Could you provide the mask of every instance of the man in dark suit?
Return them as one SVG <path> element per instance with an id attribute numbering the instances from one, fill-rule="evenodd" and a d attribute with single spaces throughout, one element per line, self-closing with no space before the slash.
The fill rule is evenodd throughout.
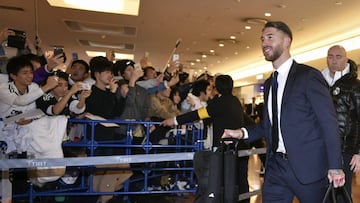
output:
<path id="1" fill-rule="evenodd" d="M 324 79 L 319 71 L 311 67 L 297 63 L 291 58 L 290 47 L 292 40 L 292 32 L 284 22 L 267 22 L 263 30 L 261 38 L 262 44 L 262 50 L 266 60 L 272 62 L 274 72 L 265 83 L 263 121 L 255 126 L 236 130 L 225 130 L 223 136 L 247 139 L 251 142 L 265 136 L 267 145 L 267 162 L 262 194 L 263 202 L 292 203 L 295 196 L 302 202 L 311 203 L 320 203 L 325 195 L 328 179 L 336 187 L 343 186 L 345 182 L 342 166 L 342 162 L 335 111 Z"/>

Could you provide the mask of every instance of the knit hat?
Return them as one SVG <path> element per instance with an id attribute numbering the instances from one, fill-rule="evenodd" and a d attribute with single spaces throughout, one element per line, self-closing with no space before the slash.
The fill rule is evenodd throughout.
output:
<path id="1" fill-rule="evenodd" d="M 130 66 L 134 67 L 135 63 L 134 61 L 127 59 L 122 59 L 124 60 L 120 60 L 116 61 L 116 62 L 113 67 L 114 72 L 113 72 L 115 76 L 118 76 L 118 72 L 120 71 L 120 74 L 123 75 L 127 67 Z"/>

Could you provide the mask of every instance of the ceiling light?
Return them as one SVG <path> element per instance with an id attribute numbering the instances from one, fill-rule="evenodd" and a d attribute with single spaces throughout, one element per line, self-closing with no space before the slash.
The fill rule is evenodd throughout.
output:
<path id="1" fill-rule="evenodd" d="M 224 47 L 225 46 L 223 42 L 219 42 L 219 47 Z"/>
<path id="2" fill-rule="evenodd" d="M 256 76 L 257 81 L 258 80 L 262 80 L 264 78 L 264 74 L 259 74 L 257 75 Z"/>
<path id="3" fill-rule="evenodd" d="M 232 35 L 231 37 L 230 35 L 230 39 L 234 40 L 235 38 L 236 40 L 236 36 Z"/>
<path id="4" fill-rule="evenodd" d="M 343 2 L 341 1 L 337 1 L 336 0 L 335 5 L 339 6 L 343 4 Z"/>
<path id="5" fill-rule="evenodd" d="M 267 17 L 270 17 L 271 15 L 271 13 L 267 12 L 263 14 Z"/>
<path id="6" fill-rule="evenodd" d="M 202 57 L 203 58 L 207 58 L 207 55 L 203 54 Z"/>
<path id="7" fill-rule="evenodd" d="M 251 26 L 245 26 L 246 31 L 247 30 L 250 30 L 251 28 Z"/>
<path id="8" fill-rule="evenodd" d="M 233 53 L 236 55 L 238 55 L 238 52 Z"/>
<path id="9" fill-rule="evenodd" d="M 196 64 L 193 62 L 191 62 L 190 65 L 193 66 Z"/>
<path id="10" fill-rule="evenodd" d="M 111 13 L 130 15 L 134 15 L 137 16 L 139 11 L 140 0 L 107 0 L 106 2 L 97 0 L 85 0 L 87 1 L 81 0 L 47 0 L 48 2 L 51 6 L 67 8 L 93 11 Z"/>
<path id="11" fill-rule="evenodd" d="M 200 59 L 196 59 L 196 62 L 200 62 L 201 60 Z"/>
<path id="12" fill-rule="evenodd" d="M 215 50 L 210 50 L 210 53 L 215 53 Z"/>
<path id="13" fill-rule="evenodd" d="M 277 7 L 280 8 L 285 8 L 288 7 L 284 4 L 278 4 Z"/>
<path id="14" fill-rule="evenodd" d="M 115 51 L 115 58 L 116 60 L 123 59 L 127 59 L 134 60 L 134 55 L 132 54 L 116 53 Z M 92 51 L 86 51 L 87 56 L 91 57 L 102 56 L 106 57 L 106 52 Z"/>
<path id="15" fill-rule="evenodd" d="M 258 18 L 248 18 L 244 20 L 246 21 L 245 22 L 252 25 L 263 25 L 267 23 L 267 20 L 266 19 Z"/>

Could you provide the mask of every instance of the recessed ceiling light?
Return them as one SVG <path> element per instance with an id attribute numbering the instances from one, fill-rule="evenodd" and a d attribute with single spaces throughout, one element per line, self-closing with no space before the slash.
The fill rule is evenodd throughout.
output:
<path id="1" fill-rule="evenodd" d="M 219 47 L 224 47 L 225 46 L 223 42 L 219 42 Z"/>
<path id="2" fill-rule="evenodd" d="M 140 0 L 107 0 L 105 4 L 103 1 L 95 0 L 85 0 L 87 1 L 79 0 L 47 0 L 48 2 L 51 6 L 67 8 L 93 11 L 111 13 L 130 15 L 134 15 L 137 16 L 139 11 Z"/>
<path id="3" fill-rule="evenodd" d="M 230 39 L 236 39 L 236 36 L 232 35 L 231 37 L 230 35 Z"/>
<path id="4" fill-rule="evenodd" d="M 336 1 L 335 4 L 336 5 L 338 6 L 343 4 L 343 2 L 341 1 Z"/>
<path id="5" fill-rule="evenodd" d="M 196 62 L 200 62 L 201 60 L 200 59 L 196 59 Z"/>
<path id="6" fill-rule="evenodd" d="M 267 17 L 270 17 L 271 15 L 271 13 L 267 12 L 263 14 Z"/>
<path id="7" fill-rule="evenodd" d="M 204 67 L 204 70 L 207 70 L 207 67 Z"/>
<path id="8" fill-rule="evenodd" d="M 202 58 L 207 58 L 207 56 L 208 55 L 204 54 L 203 53 Z"/>
<path id="9" fill-rule="evenodd" d="M 211 48 L 210 53 L 215 53 L 215 50 L 212 50 Z"/>
<path id="10" fill-rule="evenodd" d="M 246 46 L 246 49 L 250 49 L 250 46 Z"/>
<path id="11" fill-rule="evenodd" d="M 254 25 L 263 25 L 267 23 L 267 20 L 266 19 L 258 18 L 246 18 L 245 21 L 247 24 Z"/>
<path id="12" fill-rule="evenodd" d="M 236 55 L 238 55 L 238 52 L 233 53 Z"/>
<path id="13" fill-rule="evenodd" d="M 190 65 L 193 66 L 196 64 L 193 62 L 191 62 Z"/>
<path id="14" fill-rule="evenodd" d="M 247 26 L 249 25 L 245 26 L 246 31 L 247 30 L 250 30 L 251 28 L 251 26 Z"/>
<path id="15" fill-rule="evenodd" d="M 277 7 L 280 8 L 285 8 L 288 7 L 284 4 L 278 4 Z"/>

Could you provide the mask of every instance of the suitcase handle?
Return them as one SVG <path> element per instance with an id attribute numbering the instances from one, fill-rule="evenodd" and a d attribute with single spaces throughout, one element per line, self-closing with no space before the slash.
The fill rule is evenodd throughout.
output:
<path id="1" fill-rule="evenodd" d="M 334 188 L 332 183 L 330 183 L 327 190 L 323 200 L 322 202 L 325 203 L 329 201 L 327 201 L 329 198 L 331 194 L 332 200 L 335 203 L 337 202 L 335 193 Z M 352 203 L 352 200 L 350 194 L 349 194 L 344 186 L 340 187 L 340 189 L 341 189 L 345 199 L 348 203 Z"/>
<path id="2" fill-rule="evenodd" d="M 233 149 L 237 150 L 238 145 L 239 141 L 239 139 L 230 137 L 226 138 L 221 138 L 220 141 L 221 144 L 223 149 L 229 149 L 227 150 L 231 149 L 232 146 L 233 148 Z M 225 142 L 233 142 L 230 144 L 225 144 Z"/>

